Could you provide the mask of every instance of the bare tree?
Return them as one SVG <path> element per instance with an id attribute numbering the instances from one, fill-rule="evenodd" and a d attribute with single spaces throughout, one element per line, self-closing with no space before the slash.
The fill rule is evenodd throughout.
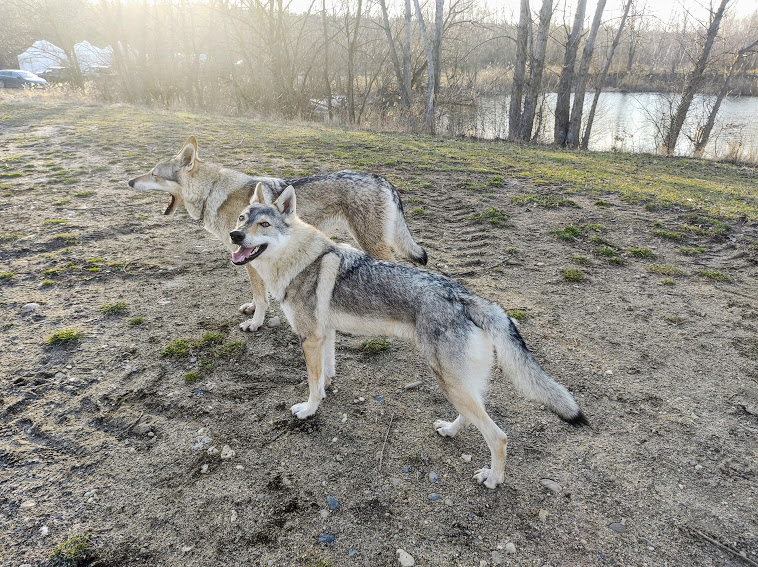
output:
<path id="1" fill-rule="evenodd" d="M 531 141 L 536 107 L 541 90 L 549 28 L 553 10 L 553 0 L 544 0 L 540 12 L 538 30 L 532 59 L 529 79 L 524 100 L 518 139 L 525 141 Z"/>
<path id="2" fill-rule="evenodd" d="M 355 106 L 355 58 L 358 42 L 358 32 L 360 27 L 362 11 L 362 0 L 357 0 L 357 6 L 354 23 L 350 15 L 349 2 L 345 4 L 344 25 L 347 38 L 347 93 L 348 115 L 350 123 L 355 123 L 356 119 Z"/>
<path id="3" fill-rule="evenodd" d="M 758 50 L 758 39 L 751 44 L 739 50 L 733 61 L 728 73 L 717 95 L 705 125 L 697 130 L 696 134 L 693 140 L 694 144 L 694 150 L 693 155 L 698 158 L 702 157 L 705 148 L 709 140 L 715 121 L 717 115 L 724 97 L 728 94 L 734 73 L 738 66 L 746 55 L 754 53 Z"/>
<path id="4" fill-rule="evenodd" d="M 590 31 L 585 43 L 582 54 L 579 70 L 575 79 L 574 97 L 568 131 L 566 141 L 566 145 L 570 147 L 576 147 L 579 143 L 579 138 L 582 119 L 584 100 L 588 73 L 593 54 L 595 41 L 600 24 L 606 1 L 607 0 L 598 0 Z"/>
<path id="5" fill-rule="evenodd" d="M 619 43 L 627 18 L 633 0 L 626 0 L 626 4 L 623 15 L 607 56 L 605 64 L 600 76 L 597 80 L 593 101 L 587 118 L 584 132 L 580 146 L 581 149 L 587 149 L 590 137 L 595 114 L 602 87 L 607 75 L 616 49 Z"/>
<path id="6" fill-rule="evenodd" d="M 435 94 L 434 89 L 435 81 L 434 58 L 422 12 L 419 4 L 419 0 L 414 0 L 421 35 L 427 62 L 427 77 L 428 75 L 426 101 L 424 119 L 426 129 L 431 133 L 435 133 L 434 112 L 434 106 Z"/>
<path id="7" fill-rule="evenodd" d="M 561 146 L 565 144 L 569 126 L 571 85 L 573 81 L 576 59 L 582 33 L 586 4 L 586 0 L 579 0 L 578 2 L 572 29 L 567 41 L 563 66 L 557 89 L 554 129 L 554 143 Z"/>
<path id="8" fill-rule="evenodd" d="M 712 17 L 701 52 L 690 77 L 685 87 L 675 113 L 673 113 L 663 139 L 662 151 L 667 155 L 673 155 L 679 135 L 688 111 L 703 76 L 711 49 L 715 40 L 726 6 L 730 0 L 721 0 L 719 7 Z"/>
<path id="9" fill-rule="evenodd" d="M 408 96 L 410 106 L 411 101 L 412 89 L 411 55 L 412 39 L 412 15 L 411 0 L 405 0 L 404 5 L 405 39 L 404 43 L 403 64 L 403 81 L 404 89 Z"/>
<path id="10" fill-rule="evenodd" d="M 328 117 L 330 121 L 333 119 L 333 97 L 329 69 L 330 33 L 329 35 L 328 21 L 326 9 L 326 0 L 322 0 L 322 9 L 321 11 L 322 19 L 324 50 L 324 59 L 323 76 L 325 85 L 326 93 Z"/>
<path id="11" fill-rule="evenodd" d="M 518 140 L 521 120 L 523 94 L 525 78 L 528 42 L 529 40 L 529 30 L 531 23 L 529 0 L 521 0 L 520 5 L 520 12 L 516 43 L 516 53 L 511 90 L 511 96 L 509 106 L 509 132 L 508 136 L 510 140 Z"/>
<path id="12" fill-rule="evenodd" d="M 408 109 L 410 106 L 410 94 L 406 89 L 403 72 L 401 68 L 393 37 L 386 5 L 386 0 L 379 0 L 379 4 L 381 9 L 383 27 L 387 40 L 389 48 L 389 54 L 392 62 L 396 77 L 402 109 Z"/>

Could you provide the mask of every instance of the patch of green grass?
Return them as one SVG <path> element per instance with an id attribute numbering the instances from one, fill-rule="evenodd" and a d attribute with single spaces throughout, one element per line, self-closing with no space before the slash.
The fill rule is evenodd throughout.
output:
<path id="1" fill-rule="evenodd" d="M 652 231 L 652 234 L 660 238 L 671 240 L 682 240 L 686 235 L 682 232 L 672 231 L 665 229 L 657 229 Z"/>
<path id="2" fill-rule="evenodd" d="M 562 272 L 562 274 L 565 280 L 575 282 L 582 281 L 584 278 L 584 274 L 578 269 L 567 269 Z"/>
<path id="3" fill-rule="evenodd" d="M 6 283 L 11 281 L 11 280 L 14 276 L 14 272 L 4 272 L 0 273 L 0 282 Z"/>
<path id="4" fill-rule="evenodd" d="M 82 191 L 74 193 L 73 196 L 82 198 L 83 197 L 87 197 L 92 196 L 95 192 L 91 190 L 86 190 L 88 191 Z"/>
<path id="5" fill-rule="evenodd" d="M 187 383 L 194 383 L 202 379 L 202 377 L 199 373 L 195 372 L 190 372 L 184 375 L 184 381 Z"/>
<path id="6" fill-rule="evenodd" d="M 214 349 L 214 355 L 219 358 L 230 358 L 244 353 L 246 349 L 246 343 L 240 339 L 235 341 L 231 341 L 224 344 L 220 345 Z"/>
<path id="7" fill-rule="evenodd" d="M 77 243 L 77 237 L 72 234 L 59 234 L 54 237 L 54 240 L 64 241 L 67 245 L 73 245 Z"/>
<path id="8" fill-rule="evenodd" d="M 572 225 L 568 225 L 562 229 L 554 232 L 554 235 L 561 240 L 568 241 L 573 241 L 582 234 L 581 233 L 580 230 L 576 227 Z"/>
<path id="9" fill-rule="evenodd" d="M 501 212 L 495 207 L 490 207 L 482 213 L 468 217 L 471 220 L 475 220 L 481 222 L 486 222 L 496 226 L 504 225 L 507 224 L 507 216 Z"/>
<path id="10" fill-rule="evenodd" d="M 85 561 L 91 550 L 91 533 L 86 533 L 82 535 L 73 536 L 54 547 L 49 557 L 49 563 L 50 567 L 77 567 Z"/>
<path id="11" fill-rule="evenodd" d="M 100 268 L 98 267 L 91 267 L 86 269 L 88 270 L 86 271 L 93 272 L 99 272 L 100 270 Z"/>
<path id="12" fill-rule="evenodd" d="M 522 205 L 533 204 L 547 208 L 570 207 L 577 208 L 581 208 L 576 202 L 570 199 L 561 198 L 554 195 L 543 195 L 529 194 L 531 195 L 517 196 L 512 198 L 514 204 Z"/>
<path id="13" fill-rule="evenodd" d="M 134 317 L 130 319 L 129 318 L 128 324 L 131 326 L 136 326 L 141 325 L 145 322 L 143 317 Z"/>
<path id="14" fill-rule="evenodd" d="M 161 354 L 162 357 L 185 358 L 190 355 L 192 346 L 192 341 L 189 339 L 177 339 L 173 341 L 166 347 L 164 349 Z"/>
<path id="15" fill-rule="evenodd" d="M 597 254 L 601 256 L 609 257 L 613 257 L 618 255 L 616 250 L 610 247 L 606 246 L 600 246 L 596 251 Z"/>
<path id="16" fill-rule="evenodd" d="M 598 232 L 599 232 L 604 229 L 603 225 L 597 224 L 585 224 L 580 227 L 584 230 L 592 230 Z"/>
<path id="17" fill-rule="evenodd" d="M 100 312 L 105 315 L 110 316 L 123 315 L 128 312 L 128 305 L 124 302 L 115 302 L 113 303 L 109 303 L 104 305 L 100 308 Z"/>
<path id="18" fill-rule="evenodd" d="M 69 220 L 61 219 L 50 219 L 43 221 L 42 225 L 51 224 L 67 224 Z"/>
<path id="19" fill-rule="evenodd" d="M 675 281 L 672 279 L 663 279 L 662 281 L 661 279 L 660 285 L 667 285 L 665 286 L 675 285 Z"/>
<path id="20" fill-rule="evenodd" d="M 698 274 L 702 276 L 715 281 L 724 282 L 731 282 L 732 278 L 726 274 L 720 271 L 716 270 L 702 269 L 703 270 L 698 270 Z"/>
<path id="21" fill-rule="evenodd" d="M 523 321 L 527 316 L 525 312 L 521 310 L 517 310 L 513 309 L 515 310 L 508 310 L 507 313 L 511 318 L 516 320 L 519 321 Z"/>
<path id="22" fill-rule="evenodd" d="M 626 250 L 628 254 L 633 257 L 643 259 L 651 259 L 656 257 L 656 255 L 651 249 L 647 248 L 633 248 Z"/>
<path id="23" fill-rule="evenodd" d="M 685 255 L 690 256 L 694 256 L 705 253 L 706 249 L 702 247 L 680 247 L 680 252 Z"/>
<path id="24" fill-rule="evenodd" d="M 18 172 L 11 172 L 9 173 L 0 173 L 0 178 L 15 178 L 22 177 L 24 173 Z"/>
<path id="25" fill-rule="evenodd" d="M 52 203 L 55 206 L 62 206 L 67 204 L 71 202 L 71 199 L 69 198 L 64 198 L 62 199 L 61 199 Z"/>
<path id="26" fill-rule="evenodd" d="M 572 256 L 572 262 L 577 264 L 580 265 L 586 265 L 590 264 L 590 259 L 584 256 L 579 255 L 576 255 Z"/>
<path id="27" fill-rule="evenodd" d="M 225 336 L 223 333 L 215 332 L 206 332 L 199 341 L 196 342 L 196 346 L 199 348 L 205 348 L 205 347 L 221 343 L 224 340 Z"/>
<path id="28" fill-rule="evenodd" d="M 496 187 L 502 186 L 505 182 L 503 177 L 499 175 L 495 175 L 490 178 L 487 183 L 489 186 Z"/>
<path id="29" fill-rule="evenodd" d="M 506 249 L 505 248 L 505 253 L 511 255 L 518 255 L 519 253 L 518 249 L 514 247 L 510 247 Z"/>
<path id="30" fill-rule="evenodd" d="M 46 275 L 57 275 L 58 273 L 58 269 L 56 268 L 51 268 L 43 271 L 43 274 Z"/>
<path id="31" fill-rule="evenodd" d="M 674 266 L 659 264 L 651 264 L 647 266 L 647 270 L 652 273 L 663 275 L 672 276 L 679 276 L 684 275 L 685 272 L 679 268 Z"/>
<path id="32" fill-rule="evenodd" d="M 83 331 L 76 329 L 65 329 L 54 332 L 45 342 L 49 345 L 69 344 L 82 338 L 84 335 Z"/>
<path id="33" fill-rule="evenodd" d="M 5 241 L 11 241 L 16 240 L 22 237 L 23 235 L 19 233 L 14 233 L 12 234 L 0 234 L 0 242 Z"/>
<path id="34" fill-rule="evenodd" d="M 48 287 L 52 286 L 57 285 L 57 282 L 52 280 L 46 279 L 41 282 L 41 286 L 44 287 Z"/>
<path id="35" fill-rule="evenodd" d="M 96 263 L 100 263 L 105 262 L 105 259 L 103 258 L 89 258 L 91 259 L 87 259 L 86 262 L 92 264 Z"/>
<path id="36" fill-rule="evenodd" d="M 390 340 L 383 338 L 374 338 L 363 341 L 361 344 L 361 349 L 364 353 L 371 354 L 377 354 L 386 350 L 390 348 Z"/>
<path id="37" fill-rule="evenodd" d="M 601 237 L 597 235 L 593 235 L 588 238 L 589 242 L 597 246 L 602 246 L 613 247 L 613 245 L 609 242 Z"/>
<path id="38" fill-rule="evenodd" d="M 424 215 L 428 214 L 428 211 L 427 211 L 421 207 L 415 207 L 409 211 L 409 214 L 414 215 Z"/>
<path id="39" fill-rule="evenodd" d="M 675 325 L 679 325 L 683 323 L 684 319 L 681 317 L 677 315 L 666 315 L 662 318 L 670 324 Z"/>
<path id="40" fill-rule="evenodd" d="M 599 208 L 604 208 L 610 206 L 612 206 L 612 203 L 602 200 L 599 199 L 594 202 L 594 205 L 598 207 Z"/>
<path id="41" fill-rule="evenodd" d="M 610 264 L 617 265 L 623 265 L 624 263 L 623 259 L 621 257 L 617 256 L 612 256 L 607 258 L 607 262 Z"/>

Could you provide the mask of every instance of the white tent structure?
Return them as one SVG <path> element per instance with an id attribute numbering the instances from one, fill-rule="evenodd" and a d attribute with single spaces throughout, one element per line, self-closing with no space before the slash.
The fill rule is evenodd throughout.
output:
<path id="1" fill-rule="evenodd" d="M 39 40 L 18 56 L 19 68 L 35 73 L 40 73 L 52 67 L 65 67 L 69 65 L 68 57 L 62 49 L 45 40 Z M 98 68 L 111 66 L 113 50 L 110 45 L 102 49 L 95 46 L 86 41 L 75 44 L 74 48 L 81 72 L 85 74 L 89 71 Z"/>
<path id="2" fill-rule="evenodd" d="M 40 73 L 51 67 L 60 66 L 65 66 L 69 63 L 65 52 L 60 48 L 45 40 L 38 40 L 24 52 L 18 56 L 19 68 L 34 73 Z"/>

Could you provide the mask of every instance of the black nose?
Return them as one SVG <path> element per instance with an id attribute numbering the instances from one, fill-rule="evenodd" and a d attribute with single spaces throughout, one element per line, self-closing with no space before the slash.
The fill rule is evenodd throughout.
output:
<path id="1" fill-rule="evenodd" d="M 136 178 L 128 181 L 128 185 L 133 188 L 136 180 Z"/>
<path id="2" fill-rule="evenodd" d="M 235 230 L 230 233 L 230 237 L 233 243 L 241 243 L 245 238 L 245 234 L 243 231 Z"/>

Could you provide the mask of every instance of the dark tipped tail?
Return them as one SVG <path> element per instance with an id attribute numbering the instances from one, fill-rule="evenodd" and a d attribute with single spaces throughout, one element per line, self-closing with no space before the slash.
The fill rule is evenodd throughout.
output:
<path id="1" fill-rule="evenodd" d="M 583 413 L 581 408 L 576 415 L 572 418 L 568 418 L 560 417 L 567 423 L 575 427 L 589 426 L 590 424 L 586 417 Z"/>

